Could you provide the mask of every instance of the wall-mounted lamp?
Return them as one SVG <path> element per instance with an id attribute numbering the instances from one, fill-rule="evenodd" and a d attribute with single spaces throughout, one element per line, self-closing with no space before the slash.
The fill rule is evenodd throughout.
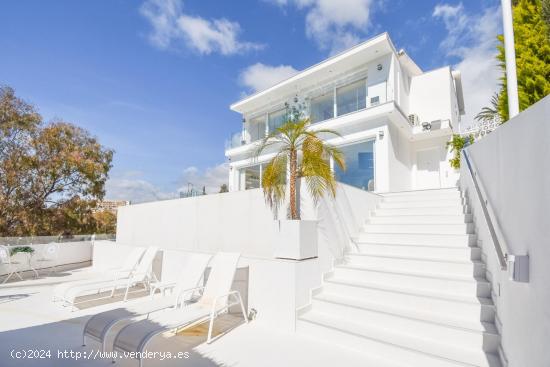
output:
<path id="1" fill-rule="evenodd" d="M 380 140 L 383 139 L 384 135 L 384 131 L 383 130 L 379 130 L 378 132 L 378 136 Z"/>
<path id="2" fill-rule="evenodd" d="M 382 64 L 378 64 L 377 66 L 377 70 L 380 71 L 381 71 L 383 67 Z"/>

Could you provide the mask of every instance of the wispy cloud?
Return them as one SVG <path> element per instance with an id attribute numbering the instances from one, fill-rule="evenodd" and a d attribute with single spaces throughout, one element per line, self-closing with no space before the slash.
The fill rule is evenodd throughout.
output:
<path id="1" fill-rule="evenodd" d="M 207 194 L 218 193 L 222 184 L 228 184 L 229 166 L 226 162 L 212 167 L 201 170 L 193 166 L 185 168 L 180 179 L 181 187 L 177 190 L 180 192 L 186 192 L 188 189 L 188 184 L 192 185 L 195 190 L 202 191 L 203 187 L 204 187 Z"/>
<path id="2" fill-rule="evenodd" d="M 283 65 L 273 66 L 260 63 L 251 65 L 241 71 L 239 78 L 241 84 L 249 89 L 251 92 L 255 92 L 266 89 L 298 73 L 298 71 L 289 65 Z"/>
<path id="3" fill-rule="evenodd" d="M 189 183 L 195 190 L 202 192 L 203 186 L 207 194 L 211 194 L 218 193 L 222 184 L 227 184 L 228 180 L 229 165 L 225 162 L 217 165 L 203 169 L 192 166 L 183 169 L 181 174 L 176 181 L 176 188 L 173 190 L 163 190 L 157 185 L 143 178 L 143 173 L 138 171 L 127 171 L 120 174 L 109 179 L 106 184 L 106 198 L 116 200 L 127 200 L 134 203 L 154 201 L 179 198 L 179 192 L 187 192 Z"/>
<path id="4" fill-rule="evenodd" d="M 446 56 L 457 61 L 453 67 L 462 71 L 462 79 L 464 92 L 466 115 L 462 117 L 462 127 L 472 124 L 475 115 L 480 111 L 482 107 L 488 105 L 491 97 L 498 87 L 498 79 L 500 74 L 495 57 L 497 53 L 496 46 L 497 42 L 496 37 L 501 31 L 501 12 L 499 7 L 489 7 L 478 14 L 468 13 L 461 3 L 455 5 L 440 4 L 435 7 L 432 14 L 434 18 L 443 21 L 447 34 L 440 46 Z"/>
<path id="5" fill-rule="evenodd" d="M 306 33 L 307 37 L 315 41 L 318 47 L 323 50 L 327 50 L 331 53 L 335 53 L 359 43 L 361 39 L 365 37 L 371 25 L 371 15 L 375 7 L 383 7 L 383 1 L 374 2 L 373 0 L 271 0 L 271 2 L 283 7 L 292 5 L 298 8 L 306 11 Z"/>
<path id="6" fill-rule="evenodd" d="M 224 55 L 230 55 L 263 48 L 263 44 L 242 41 L 238 38 L 242 32 L 239 23 L 224 18 L 216 19 L 206 19 L 199 16 L 192 16 L 183 12 L 183 2 L 179 0 L 146 0 L 140 8 L 140 13 L 150 22 L 153 29 L 149 36 L 150 43 L 161 49 L 166 49 L 172 47 L 177 47 L 182 44 L 189 49 L 200 54 L 218 53 Z"/>

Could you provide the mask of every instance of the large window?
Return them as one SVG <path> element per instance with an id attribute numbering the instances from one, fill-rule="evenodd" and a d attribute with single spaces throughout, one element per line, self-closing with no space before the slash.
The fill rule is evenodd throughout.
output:
<path id="1" fill-rule="evenodd" d="M 334 107 L 333 94 L 334 93 L 330 92 L 323 95 L 311 99 L 310 104 L 310 117 L 311 123 L 314 123 L 330 119 L 334 117 Z"/>
<path id="2" fill-rule="evenodd" d="M 250 141 L 253 142 L 264 138 L 265 136 L 265 115 L 262 115 L 252 119 L 251 120 L 248 125 L 247 129 L 250 136 Z"/>
<path id="3" fill-rule="evenodd" d="M 340 148 L 345 157 L 347 167 L 346 171 L 341 171 L 335 164 L 335 176 L 338 181 L 364 190 L 373 191 L 375 187 L 374 166 L 374 140 L 370 140 L 368 141 L 346 146 Z"/>
<path id="4" fill-rule="evenodd" d="M 366 108 L 366 79 L 363 79 L 354 83 L 338 88 L 336 92 L 337 108 L 337 112 L 338 116 Z"/>
<path id="5" fill-rule="evenodd" d="M 241 179 L 243 183 L 241 186 L 241 189 L 249 190 L 250 189 L 256 189 L 261 187 L 261 169 L 262 169 L 261 165 L 257 165 L 249 167 L 243 168 L 241 171 Z"/>
<path id="6" fill-rule="evenodd" d="M 274 112 L 269 113 L 268 118 L 269 133 L 270 132 L 272 132 L 285 123 L 287 118 L 286 109 L 282 109 Z"/>

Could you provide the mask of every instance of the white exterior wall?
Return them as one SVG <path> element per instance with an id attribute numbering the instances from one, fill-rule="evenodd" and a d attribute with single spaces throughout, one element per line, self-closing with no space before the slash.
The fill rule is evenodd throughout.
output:
<path id="1" fill-rule="evenodd" d="M 392 55 L 388 54 L 373 61 L 367 64 L 368 71 L 367 72 L 367 108 L 372 107 L 371 102 L 371 98 L 378 96 L 379 98 L 379 104 L 382 104 L 393 99 L 393 86 L 392 84 L 395 79 L 393 75 L 393 70 Z M 377 65 L 382 65 L 382 70 L 377 70 Z"/>
<path id="2" fill-rule="evenodd" d="M 550 202 L 550 171 L 548 167 L 550 160 L 550 127 L 548 119 L 550 115 L 550 97 L 546 97 L 468 148 L 470 157 L 478 172 L 478 179 L 488 196 L 488 203 L 496 217 L 510 254 L 529 255 L 529 283 L 519 283 L 508 280 L 508 274 L 500 270 L 493 244 L 485 222 L 480 204 L 464 161 L 461 166 L 461 186 L 467 193 L 473 211 L 477 234 L 481 242 L 489 278 L 492 282 L 493 296 L 497 310 L 497 325 L 500 329 L 502 345 L 509 367 L 550 367 L 550 352 L 547 347 L 550 336 L 550 227 L 549 222 Z"/>
<path id="3" fill-rule="evenodd" d="M 389 171 L 388 169 L 389 180 L 388 191 L 407 191 L 412 189 L 411 156 L 411 144 L 401 132 L 394 125 L 389 125 L 388 128 L 389 134 L 387 135 L 388 147 L 388 155 Z"/>
<path id="4" fill-rule="evenodd" d="M 451 103 L 453 90 L 453 85 L 450 79 L 451 73 L 449 67 L 446 67 L 424 73 L 411 79 L 410 96 L 410 112 L 418 115 L 421 122 L 443 119 L 452 119 L 452 107 Z"/>
<path id="5" fill-rule="evenodd" d="M 293 330 L 297 308 L 309 303 L 310 290 L 321 285 L 322 275 L 331 270 L 335 259 L 341 259 L 350 246 L 350 236 L 357 234 L 361 226 L 380 199 L 377 195 L 345 185 L 339 185 L 336 199 L 323 199 L 315 209 L 302 184 L 302 219 L 318 219 L 318 235 L 319 255 L 317 259 L 301 261 L 293 261 L 274 259 L 272 244 L 275 232 L 275 224 L 271 211 L 266 205 L 260 189 L 133 205 L 121 208 L 118 214 L 117 233 L 117 243 L 133 246 L 155 246 L 172 251 L 211 253 L 222 251 L 240 252 L 243 257 L 238 267 L 249 266 L 248 305 L 258 311 L 258 321 L 279 329 Z M 173 278 L 177 268 L 171 258 L 162 269 L 163 278 L 169 272 Z M 125 250 L 127 246 L 113 246 Z M 98 258 L 106 258 L 99 253 Z"/>

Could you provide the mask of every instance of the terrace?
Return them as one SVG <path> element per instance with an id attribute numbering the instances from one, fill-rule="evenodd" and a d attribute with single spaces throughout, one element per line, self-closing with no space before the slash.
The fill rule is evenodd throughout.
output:
<path id="1" fill-rule="evenodd" d="M 82 346 L 82 330 L 89 317 L 99 312 L 138 303 L 148 298 L 148 294 L 137 289 L 128 302 L 122 304 L 122 295 L 119 291 L 113 298 L 83 302 L 75 312 L 51 302 L 54 286 L 81 278 L 94 267 L 82 267 L 71 270 L 75 266 L 60 266 L 58 271 L 47 276 L 42 275 L 37 279 L 29 272 L 23 273 L 24 281 L 10 281 L 0 286 L 0 353 L 3 366 L 100 366 L 111 365 L 112 354 L 99 354 L 100 343 L 87 340 L 87 346 Z M 304 361 L 320 366 L 332 366 L 342 362 L 347 366 L 365 366 L 365 357 L 358 353 L 335 346 L 291 332 L 276 330 L 256 319 L 245 325 L 241 316 L 230 313 L 215 320 L 214 336 L 228 333 L 210 344 L 206 343 L 208 325 L 203 323 L 174 335 L 172 331 L 155 338 L 148 349 L 158 353 L 153 358 L 144 361 L 144 366 L 257 366 L 302 366 Z M 137 366 L 136 360 L 122 356 L 120 352 L 116 362 L 118 366 Z M 105 252 L 103 259 L 95 258 L 96 265 L 108 259 Z M 169 353 L 180 357 L 171 359 L 167 357 Z M 30 350 L 34 358 L 24 357 Z M 372 366 L 382 366 L 374 362 Z"/>

